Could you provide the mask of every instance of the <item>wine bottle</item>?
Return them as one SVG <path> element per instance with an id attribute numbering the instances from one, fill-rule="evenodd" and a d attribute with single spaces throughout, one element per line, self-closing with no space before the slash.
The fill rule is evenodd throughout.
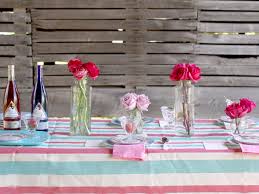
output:
<path id="1" fill-rule="evenodd" d="M 31 111 L 33 115 L 39 118 L 40 120 L 39 124 L 37 128 L 38 131 L 48 131 L 48 112 L 47 105 L 48 101 L 47 99 L 47 95 L 44 84 L 43 79 L 43 74 L 42 70 L 44 63 L 42 62 L 38 62 L 37 65 L 37 79 L 33 90 L 32 95 L 31 101 L 32 107 Z"/>
<path id="2" fill-rule="evenodd" d="M 3 110 L 3 121 L 4 129 L 7 130 L 20 130 L 21 128 L 21 120 L 20 103 L 20 99 L 18 90 L 16 84 L 15 78 L 15 74 L 14 65 L 8 65 L 8 82 L 5 91 L 4 95 Z"/>

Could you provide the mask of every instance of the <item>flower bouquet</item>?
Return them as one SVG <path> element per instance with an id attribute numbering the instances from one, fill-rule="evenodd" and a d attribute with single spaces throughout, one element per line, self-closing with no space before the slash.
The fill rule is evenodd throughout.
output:
<path id="1" fill-rule="evenodd" d="M 175 65 L 170 75 L 170 79 L 173 81 L 177 81 L 177 84 L 175 88 L 175 117 L 176 128 L 184 128 L 187 132 L 189 136 L 193 127 L 194 119 L 194 87 L 192 83 L 197 83 L 200 78 L 201 69 L 194 64 L 178 64 L 176 65 Z"/>
<path id="2" fill-rule="evenodd" d="M 149 98 L 145 95 L 144 94 L 138 95 L 135 93 L 126 93 L 120 100 L 121 104 L 126 111 L 128 112 L 129 116 L 137 125 L 136 133 L 141 134 L 143 133 L 143 127 L 144 123 L 142 118 L 143 112 L 144 111 L 148 111 L 148 108 L 151 103 L 150 102 Z"/>
<path id="3" fill-rule="evenodd" d="M 226 115 L 230 117 L 230 118 L 234 120 L 235 124 L 235 129 L 234 134 L 240 134 L 240 124 L 243 118 L 249 113 L 253 111 L 256 106 L 256 104 L 251 100 L 247 98 L 243 98 L 238 101 L 240 102 L 229 102 L 225 110 Z"/>
<path id="4" fill-rule="evenodd" d="M 72 101 L 71 106 L 71 118 L 70 131 L 72 135 L 90 135 L 91 123 L 91 89 L 88 82 L 88 77 L 94 80 L 99 76 L 99 70 L 97 66 L 92 62 L 83 63 L 80 59 L 76 58 L 72 59 L 68 62 L 68 67 L 69 71 L 73 74 L 74 78 L 74 86 L 72 86 L 72 93 L 71 97 Z"/>

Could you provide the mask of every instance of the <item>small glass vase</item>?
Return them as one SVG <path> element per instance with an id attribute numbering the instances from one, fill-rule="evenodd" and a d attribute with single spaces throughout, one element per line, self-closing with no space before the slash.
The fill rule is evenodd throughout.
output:
<path id="1" fill-rule="evenodd" d="M 91 88 L 88 83 L 88 78 L 85 78 L 81 80 L 75 80 L 74 84 L 71 88 L 71 114 L 70 133 L 72 135 L 90 135 L 91 129 Z"/>
<path id="2" fill-rule="evenodd" d="M 180 129 L 184 129 L 189 137 L 191 135 L 194 128 L 194 86 L 190 80 L 181 80 L 183 81 L 178 81 L 178 82 L 175 88 L 175 128 L 176 130 Z"/>
<path id="3" fill-rule="evenodd" d="M 244 132 L 246 128 L 247 130 L 248 126 L 247 119 L 246 117 L 242 117 L 242 118 L 233 119 L 232 122 L 231 128 L 233 129 L 234 133 L 235 134 L 239 134 Z"/>
<path id="4" fill-rule="evenodd" d="M 137 129 L 135 130 L 135 134 L 143 134 L 144 120 L 143 122 L 142 112 L 136 109 L 136 110 L 131 111 L 129 114 L 129 118 L 134 121 L 135 124 L 136 122 L 136 127 Z"/>

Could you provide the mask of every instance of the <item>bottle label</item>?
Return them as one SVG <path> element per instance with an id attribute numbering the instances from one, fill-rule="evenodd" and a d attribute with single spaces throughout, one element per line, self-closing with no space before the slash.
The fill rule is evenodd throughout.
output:
<path id="1" fill-rule="evenodd" d="M 5 119 L 3 123 L 4 129 L 20 129 L 21 127 L 21 121 L 5 121 Z"/>
<path id="2" fill-rule="evenodd" d="M 33 115 L 36 117 L 40 118 L 40 120 L 47 120 L 47 115 L 42 105 L 40 104 L 42 103 L 38 103 L 34 109 L 33 111 Z"/>
<path id="3" fill-rule="evenodd" d="M 4 117 L 13 118 L 15 118 L 19 117 L 19 113 L 17 109 L 15 104 L 11 101 L 7 108 L 5 112 Z"/>

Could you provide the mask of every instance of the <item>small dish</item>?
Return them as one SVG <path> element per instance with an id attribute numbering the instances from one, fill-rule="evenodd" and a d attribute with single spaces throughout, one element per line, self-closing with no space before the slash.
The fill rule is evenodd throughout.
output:
<path id="1" fill-rule="evenodd" d="M 146 142 L 146 137 L 142 135 L 134 135 L 132 139 L 131 139 L 129 143 L 127 140 L 128 138 L 127 137 L 129 136 L 125 135 L 119 135 L 115 136 L 108 140 L 109 143 L 114 144 L 123 144 L 121 145 L 137 144 Z"/>
<path id="2" fill-rule="evenodd" d="M 111 123 L 115 125 L 121 125 L 121 123 L 120 118 L 122 117 L 117 117 L 119 118 L 115 118 L 111 120 Z M 154 122 L 155 119 L 151 117 L 145 117 L 143 118 L 144 122 L 145 123 L 149 123 Z"/>
<path id="3" fill-rule="evenodd" d="M 0 145 L 3 146 L 32 146 L 39 145 L 46 141 L 47 141 L 48 137 L 49 137 L 47 132 L 41 131 L 36 131 L 34 135 L 32 136 L 28 130 L 16 130 L 12 131 L 8 130 L 0 130 Z"/>
<path id="4" fill-rule="evenodd" d="M 233 135 L 233 140 L 231 140 L 237 143 L 239 143 L 251 145 L 259 145 L 259 136 L 257 136 L 250 134 L 246 134 L 242 135 Z"/>

